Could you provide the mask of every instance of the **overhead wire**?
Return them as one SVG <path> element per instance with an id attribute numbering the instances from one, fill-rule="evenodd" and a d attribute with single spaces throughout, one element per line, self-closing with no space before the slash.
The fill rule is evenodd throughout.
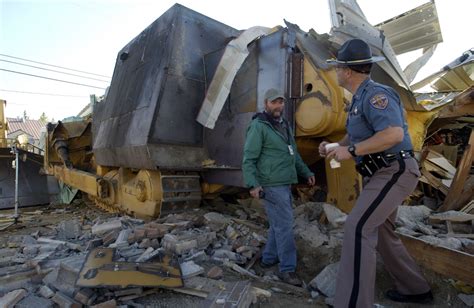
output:
<path id="1" fill-rule="evenodd" d="M 30 76 L 33 77 L 41 78 L 54 81 L 66 83 L 83 86 L 93 88 L 105 90 L 106 88 L 90 85 L 63 80 L 53 78 L 42 76 L 32 74 L 21 72 L 11 70 L 0 68 L 1 71 L 5 71 L 8 72 L 13 73 Z"/>
<path id="2" fill-rule="evenodd" d="M 14 56 L 4 54 L 0 54 L 0 56 L 9 57 L 7 58 L 12 58 L 24 61 L 40 64 L 54 67 L 68 70 L 78 72 L 94 75 L 102 77 L 111 78 L 110 76 L 103 75 L 89 72 L 73 69 L 46 63 L 26 59 Z"/>
<path id="3" fill-rule="evenodd" d="M 78 77 L 88 79 L 109 83 L 110 81 L 99 79 L 91 77 L 81 76 L 81 75 L 64 72 L 56 70 L 49 69 L 31 65 L 21 63 L 13 61 L 3 60 L 5 59 L 0 59 L 0 61 L 8 63 L 30 67 L 43 70 L 50 71 L 67 75 L 75 76 Z"/>
<path id="4" fill-rule="evenodd" d="M 24 91 L 10 90 L 4 89 L 0 89 L 0 91 L 17 93 L 28 94 L 39 95 L 52 96 L 71 97 L 83 98 L 89 96 L 81 95 L 72 95 L 64 94 L 48 93 L 34 92 Z"/>

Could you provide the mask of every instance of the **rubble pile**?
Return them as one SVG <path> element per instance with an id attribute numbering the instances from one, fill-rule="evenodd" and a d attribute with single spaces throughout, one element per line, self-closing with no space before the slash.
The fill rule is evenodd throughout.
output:
<path id="1" fill-rule="evenodd" d="M 474 213 L 474 173 L 473 169 L 474 149 L 474 138 L 472 122 L 472 117 L 461 117 L 454 119 L 436 119 L 429 129 L 419 160 L 422 174 L 418 188 L 412 196 L 416 204 L 423 204 L 433 210 L 441 212 L 465 209 L 465 213 Z"/>
<path id="2" fill-rule="evenodd" d="M 181 214 L 171 214 L 166 217 L 147 222 L 125 216 L 88 220 L 74 219 L 51 226 L 49 232 L 37 231 L 31 234 L 8 236 L 7 247 L 0 249 L 0 289 L 1 303 L 12 306 L 16 303 L 18 307 L 39 305 L 43 307 L 52 307 L 55 303 L 61 307 L 78 307 L 82 305 L 99 305 L 96 307 L 111 307 L 130 304 L 136 299 L 163 291 L 159 288 L 131 285 L 125 288 L 99 286 L 92 288 L 78 287 L 76 283 L 90 251 L 100 247 L 114 248 L 114 262 L 127 262 L 135 264 L 151 262 L 159 256 L 168 255 L 179 264 L 185 288 L 176 288 L 175 291 L 196 296 L 211 302 L 224 302 L 237 298 L 244 308 L 259 297 L 269 297 L 273 293 L 252 286 L 250 280 L 266 282 L 275 287 L 273 292 L 281 292 L 287 288 L 291 292 L 309 295 L 305 289 L 283 284 L 272 272 L 260 273 L 254 269 L 266 240 L 266 226 L 258 223 L 262 212 L 261 207 L 247 207 L 248 200 L 242 200 L 236 205 L 226 205 L 227 214 L 218 213 L 216 207 L 208 211 L 200 209 Z M 295 209 L 295 232 L 297 240 L 314 249 L 318 247 L 337 247 L 342 237 L 341 225 L 346 215 L 330 205 L 310 202 L 299 206 Z M 221 279 L 230 273 L 246 278 L 236 282 L 228 282 Z M 221 290 L 234 290 L 224 295 Z M 242 219 L 254 216 L 255 220 Z M 331 223 L 326 225 L 326 218 Z M 318 291 L 314 287 L 313 294 Z"/>
<path id="3" fill-rule="evenodd" d="M 431 244 L 456 250 L 465 252 L 470 254 L 474 254 L 474 233 L 473 226 L 471 222 L 474 221 L 474 215 L 458 211 L 450 211 L 442 213 L 435 213 L 426 206 L 399 206 L 398 215 L 396 223 L 398 227 L 397 230 L 400 233 L 415 237 Z M 451 222 L 460 222 L 455 224 Z"/>

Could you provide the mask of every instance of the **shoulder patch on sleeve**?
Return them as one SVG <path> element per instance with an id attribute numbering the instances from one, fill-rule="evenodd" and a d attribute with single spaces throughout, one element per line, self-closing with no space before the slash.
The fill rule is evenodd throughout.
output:
<path id="1" fill-rule="evenodd" d="M 378 93 L 371 98 L 370 101 L 371 106 L 377 109 L 382 109 L 380 110 L 386 109 L 387 105 L 388 107 L 389 100 L 386 94 L 382 93 Z"/>

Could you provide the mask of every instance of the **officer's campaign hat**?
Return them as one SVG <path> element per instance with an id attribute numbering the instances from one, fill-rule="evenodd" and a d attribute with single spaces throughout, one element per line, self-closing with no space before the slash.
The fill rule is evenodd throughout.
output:
<path id="1" fill-rule="evenodd" d="M 285 103 L 286 101 L 286 99 L 283 92 L 278 90 L 274 88 L 270 88 L 272 89 L 267 90 L 265 94 L 265 100 L 270 101 L 270 102 L 275 100 L 279 98 L 282 98 Z"/>
<path id="2" fill-rule="evenodd" d="M 354 65 L 360 65 L 372 63 L 384 60 L 385 58 L 381 56 L 373 56 L 370 48 L 368 44 L 364 41 L 360 39 L 352 39 L 347 41 L 342 45 L 338 51 L 335 59 L 328 59 L 327 62 L 328 64 L 349 66 Z"/>

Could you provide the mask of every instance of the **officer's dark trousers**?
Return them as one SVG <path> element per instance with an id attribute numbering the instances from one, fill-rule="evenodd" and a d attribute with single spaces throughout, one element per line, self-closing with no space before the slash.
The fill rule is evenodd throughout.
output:
<path id="1" fill-rule="evenodd" d="M 389 167 L 378 170 L 365 185 L 353 209 L 349 215 L 345 224 L 344 236 L 341 260 L 338 275 L 335 300 L 335 308 L 357 307 L 372 308 L 374 301 L 374 295 L 376 264 L 376 250 L 380 253 L 386 269 L 394 280 L 396 289 L 402 294 L 419 294 L 429 291 L 430 287 L 422 275 L 419 268 L 409 254 L 394 231 L 398 205 L 414 190 L 418 181 L 419 173 L 417 162 L 412 158 L 393 162 Z"/>

